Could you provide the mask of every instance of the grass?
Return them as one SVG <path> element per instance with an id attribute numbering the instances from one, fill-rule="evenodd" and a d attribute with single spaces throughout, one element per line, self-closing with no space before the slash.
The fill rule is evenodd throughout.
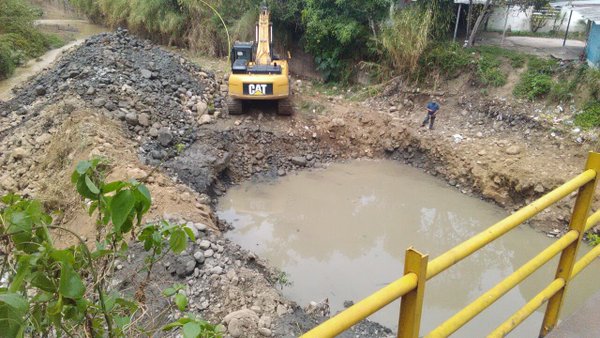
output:
<path id="1" fill-rule="evenodd" d="M 583 111 L 575 116 L 574 121 L 575 125 L 579 126 L 583 128 L 588 129 L 596 127 L 600 127 L 600 101 L 591 101 L 584 107 Z"/>
<path id="2" fill-rule="evenodd" d="M 40 10 L 31 6 L 23 0 L 2 0 L 0 3 L 0 79 L 8 77 L 12 74 L 16 66 L 23 64 L 27 59 L 37 57 L 41 55 L 49 49 L 61 46 L 65 42 L 57 36 L 42 33 L 35 28 L 33 24 L 34 20 L 41 15 Z"/>
<path id="3" fill-rule="evenodd" d="M 486 55 L 482 55 L 477 62 L 477 70 L 476 74 L 480 83 L 487 86 L 500 87 L 506 84 L 507 74 L 503 73 L 500 69 L 501 62 L 496 58 Z"/>
<path id="4" fill-rule="evenodd" d="M 501 57 L 505 58 L 509 60 L 513 68 L 520 68 L 524 66 L 527 60 L 527 56 L 525 54 L 515 51 L 507 49 L 502 48 L 497 46 L 479 46 L 469 49 L 474 51 L 486 56 L 496 58 Z"/>
<path id="5" fill-rule="evenodd" d="M 535 57 L 530 57 L 528 61 L 527 71 L 523 73 L 519 81 L 512 92 L 516 97 L 523 98 L 533 101 L 533 100 L 542 98 L 549 94 L 555 86 L 555 83 L 552 76 L 556 71 L 558 65 L 556 61 L 549 59 L 543 59 Z M 561 97 L 565 95 L 565 90 L 569 90 L 559 86 L 554 89 L 556 96 Z"/>

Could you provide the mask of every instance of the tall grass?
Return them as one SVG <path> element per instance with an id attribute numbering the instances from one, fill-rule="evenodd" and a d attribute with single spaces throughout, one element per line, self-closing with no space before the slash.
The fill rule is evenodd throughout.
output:
<path id="1" fill-rule="evenodd" d="M 417 6 L 409 6 L 409 7 L 395 12 L 390 20 L 390 22 L 383 27 L 381 34 L 381 42 L 384 53 L 384 60 L 390 63 L 391 68 L 400 74 L 413 74 L 417 71 L 419 64 L 419 59 L 430 43 L 429 34 L 433 23 L 432 12 L 431 8 L 423 9 Z"/>
<path id="2" fill-rule="evenodd" d="M 140 35 L 164 44 L 183 46 L 209 55 L 220 56 L 228 54 L 227 38 L 221 22 L 211 9 L 200 1 L 196 0 L 69 0 L 73 5 L 89 17 L 92 21 L 102 23 L 112 27 L 123 26 Z M 254 24 L 257 19 L 257 9 L 262 0 L 205 0 L 212 6 L 217 9 L 224 18 L 229 29 L 232 33 L 232 39 L 253 40 Z"/>
<path id="3" fill-rule="evenodd" d="M 25 2 L 25 0 L 0 0 L 0 78 L 5 78 L 11 75 L 15 67 L 25 62 L 27 59 L 36 57 L 41 55 L 50 48 L 56 47 L 63 42 L 56 37 L 41 33 L 34 27 L 33 23 L 35 19 L 41 17 L 41 11 Z"/>

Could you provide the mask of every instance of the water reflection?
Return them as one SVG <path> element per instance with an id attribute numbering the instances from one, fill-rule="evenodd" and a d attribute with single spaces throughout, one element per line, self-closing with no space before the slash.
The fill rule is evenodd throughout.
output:
<path id="1" fill-rule="evenodd" d="M 230 191 L 220 202 L 218 216 L 233 223 L 236 229 L 228 234 L 232 240 L 266 258 L 291 275 L 294 285 L 285 291 L 286 295 L 302 304 L 328 297 L 334 311 L 341 309 L 344 300 L 357 300 L 401 276 L 405 249 L 411 245 L 435 257 L 506 216 L 505 212 L 491 205 L 458 193 L 441 182 L 414 169 L 391 162 L 361 162 L 332 165 L 327 170 L 286 177 L 270 184 L 245 184 Z M 444 273 L 427 285 L 423 327 L 424 334 L 497 283 L 548 245 L 550 240 L 527 228 L 515 230 Z M 543 269 L 520 287 L 513 290 L 498 303 L 483 313 L 476 323 L 470 324 L 457 336 L 483 336 L 504 320 L 510 311 L 515 311 L 552 279 L 555 264 Z M 392 327 L 396 326 L 398 305 L 389 305 L 389 310 L 372 318 Z M 536 336 L 540 321 L 532 320 L 514 335 Z M 592 286 L 581 292 L 591 294 L 598 287 Z M 540 313 L 532 317 L 539 319 Z"/>

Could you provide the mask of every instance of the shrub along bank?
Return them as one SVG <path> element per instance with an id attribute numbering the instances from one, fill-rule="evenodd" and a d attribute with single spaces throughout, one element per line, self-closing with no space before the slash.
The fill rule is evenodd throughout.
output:
<path id="1" fill-rule="evenodd" d="M 34 20 L 40 17 L 42 13 L 40 10 L 30 5 L 23 0 L 2 0 L 0 3 L 0 79 L 6 78 L 12 74 L 16 66 L 24 63 L 27 59 L 39 56 L 49 49 L 59 47 L 63 43 L 61 39 L 56 36 L 42 33 L 34 27 Z"/>

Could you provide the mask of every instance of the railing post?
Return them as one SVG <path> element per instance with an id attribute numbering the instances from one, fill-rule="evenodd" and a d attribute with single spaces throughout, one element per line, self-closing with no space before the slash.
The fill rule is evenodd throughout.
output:
<path id="1" fill-rule="evenodd" d="M 576 230 L 579 234 L 578 240 L 574 242 L 563 250 L 561 255 L 556 274 L 555 279 L 562 278 L 565 282 L 564 287 L 551 297 L 548 303 L 539 337 L 544 337 L 556 326 L 563 301 L 577 256 L 578 249 L 583 237 L 587 218 L 589 213 L 591 203 L 593 199 L 600 169 L 600 153 L 590 152 L 587 160 L 585 170 L 592 169 L 596 171 L 596 177 L 591 181 L 580 188 L 575 203 L 569 226 L 571 230 Z"/>
<path id="2" fill-rule="evenodd" d="M 402 297 L 397 338 L 418 338 L 419 334 L 422 309 L 426 280 L 428 255 L 424 255 L 411 247 L 406 252 L 405 256 L 404 275 L 411 273 L 417 274 L 417 287 Z"/>

